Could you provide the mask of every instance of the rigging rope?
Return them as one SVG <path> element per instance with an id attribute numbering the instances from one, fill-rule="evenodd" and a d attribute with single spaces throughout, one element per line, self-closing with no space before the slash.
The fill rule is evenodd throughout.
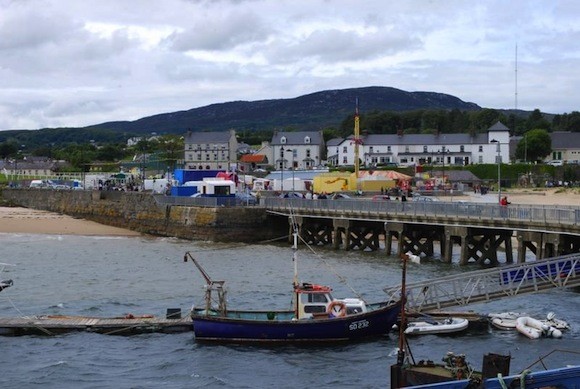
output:
<path id="1" fill-rule="evenodd" d="M 365 301 L 361 294 L 354 289 L 348 282 L 347 279 L 338 272 L 321 254 L 317 253 L 309 243 L 304 240 L 300 233 L 299 228 L 294 212 L 294 208 L 290 206 L 290 217 L 292 224 L 293 231 L 297 232 L 298 238 L 307 248 L 313 254 L 326 265 L 339 280 L 339 282 L 348 287 L 355 296 L 361 300 Z"/>

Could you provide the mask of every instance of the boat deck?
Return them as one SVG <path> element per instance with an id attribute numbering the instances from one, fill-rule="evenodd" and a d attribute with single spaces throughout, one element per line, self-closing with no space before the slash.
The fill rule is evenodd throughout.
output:
<path id="1" fill-rule="evenodd" d="M 192 322 L 189 316 L 182 318 L 169 319 L 162 317 L 148 316 L 141 316 L 106 318 L 79 316 L 52 316 L 45 316 L 0 318 L 0 335 L 7 336 L 32 335 L 56 335 L 70 332 L 81 331 L 92 332 L 104 334 L 127 335 L 147 333 L 170 333 L 187 332 L 193 330 Z"/>

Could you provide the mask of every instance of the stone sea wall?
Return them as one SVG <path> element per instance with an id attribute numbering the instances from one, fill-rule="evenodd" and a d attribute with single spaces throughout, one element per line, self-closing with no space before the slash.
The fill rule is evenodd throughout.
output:
<path id="1" fill-rule="evenodd" d="M 259 207 L 202 207 L 167 205 L 158 204 L 151 194 L 134 192 L 91 191 L 27 189 L 2 189 L 1 196 L 4 204 L 61 213 L 98 222 L 102 224 L 129 229 L 152 235 L 169 236 L 193 240 L 203 240 L 227 242 L 240 242 L 253 243 L 282 237 L 288 233 L 287 221 L 275 216 L 268 215 L 264 209 Z"/>

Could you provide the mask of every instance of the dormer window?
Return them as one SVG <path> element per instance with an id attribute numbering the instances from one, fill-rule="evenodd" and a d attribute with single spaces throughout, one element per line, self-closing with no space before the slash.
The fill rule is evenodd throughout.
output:
<path id="1" fill-rule="evenodd" d="M 304 143 L 306 144 L 310 144 L 311 142 L 311 138 L 308 136 L 307 135 L 304 139 Z"/>
<path id="2" fill-rule="evenodd" d="M 282 136 L 280 140 L 281 144 L 286 144 L 287 142 L 287 140 L 285 136 Z"/>

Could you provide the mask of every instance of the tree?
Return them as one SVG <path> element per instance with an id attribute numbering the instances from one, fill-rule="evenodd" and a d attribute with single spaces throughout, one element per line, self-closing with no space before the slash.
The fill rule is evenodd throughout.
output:
<path id="1" fill-rule="evenodd" d="M 539 129 L 550 130 L 552 125 L 544 118 L 544 116 L 539 109 L 535 109 L 528 118 L 526 122 L 526 129 Z"/>
<path id="2" fill-rule="evenodd" d="M 171 170 L 175 169 L 177 160 L 184 158 L 184 138 L 176 135 L 164 135 L 159 138 L 159 150 L 162 158 L 167 162 L 168 166 Z"/>
<path id="3" fill-rule="evenodd" d="M 4 142 L 0 143 L 0 158 L 4 159 L 12 156 L 16 155 L 18 151 L 18 147 L 16 143 L 14 142 Z"/>
<path id="4" fill-rule="evenodd" d="M 550 154 L 552 150 L 551 145 L 551 138 L 548 132 L 543 129 L 535 129 L 527 132 L 517 145 L 516 152 L 516 159 L 525 159 L 528 161 L 534 161 L 543 160 L 546 156 Z"/>

